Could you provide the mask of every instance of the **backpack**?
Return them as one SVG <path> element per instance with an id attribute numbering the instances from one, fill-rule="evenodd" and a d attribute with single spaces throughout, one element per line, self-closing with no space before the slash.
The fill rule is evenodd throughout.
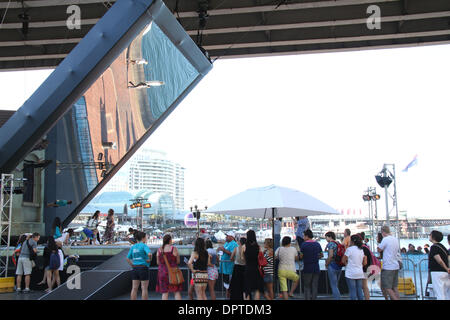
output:
<path id="1" fill-rule="evenodd" d="M 381 269 L 381 264 L 379 260 L 378 260 L 370 249 L 367 245 L 363 245 L 363 247 L 367 248 L 369 250 L 371 257 L 371 261 L 370 265 L 375 265 Z"/>
<path id="2" fill-rule="evenodd" d="M 268 262 L 263 253 L 264 252 L 259 251 L 258 256 L 258 263 L 259 269 L 258 267 L 261 277 L 264 277 L 264 267 L 267 266 Z"/>
<path id="3" fill-rule="evenodd" d="M 21 245 L 19 244 L 15 249 L 11 258 L 12 258 L 12 262 L 13 262 L 15 266 L 17 266 L 17 262 L 21 252 Z"/>
<path id="4" fill-rule="evenodd" d="M 30 261 L 35 261 L 37 258 L 37 253 L 35 252 L 34 251 L 32 247 L 29 243 L 29 239 L 30 240 L 29 238 L 27 241 L 26 239 L 26 243 L 29 250 L 29 257 Z"/>
<path id="5" fill-rule="evenodd" d="M 340 243 L 336 241 L 331 241 L 337 245 L 336 255 L 334 260 L 338 266 L 339 266 L 341 267 L 345 265 L 342 263 L 342 259 L 345 254 L 345 246 Z"/>
<path id="6" fill-rule="evenodd" d="M 55 270 L 59 269 L 60 265 L 60 258 L 58 253 L 52 252 L 50 256 L 49 266 L 50 270 Z"/>

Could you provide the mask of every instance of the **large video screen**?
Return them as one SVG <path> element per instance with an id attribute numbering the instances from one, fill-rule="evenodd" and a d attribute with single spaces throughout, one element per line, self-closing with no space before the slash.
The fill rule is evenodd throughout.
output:
<path id="1" fill-rule="evenodd" d="M 136 144 L 152 129 L 171 107 L 178 103 L 178 99 L 202 76 L 157 24 L 153 21 L 146 26 L 130 44 L 90 87 L 57 124 L 47 136 L 48 143 L 46 158 L 55 161 L 46 171 L 45 184 L 45 202 L 49 203 L 63 199 L 72 201 L 71 205 L 59 208 L 49 207 L 45 209 L 47 225 L 57 215 L 67 224 L 73 217 L 73 210 L 82 203 L 86 204 L 86 197 L 92 193 L 101 181 L 110 175 L 113 170 L 118 164 L 122 164 L 130 151 L 134 151 Z"/>

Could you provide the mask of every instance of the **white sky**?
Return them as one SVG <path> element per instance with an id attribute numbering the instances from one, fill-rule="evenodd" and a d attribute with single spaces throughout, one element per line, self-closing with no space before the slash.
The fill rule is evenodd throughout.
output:
<path id="1" fill-rule="evenodd" d="M 448 84 L 450 45 L 411 48 L 257 58 L 217 60 L 213 69 L 147 141 L 146 145 L 158 150 L 167 151 L 169 159 L 178 162 L 186 168 L 185 181 L 186 208 L 193 204 L 210 206 L 234 194 L 249 188 L 275 184 L 300 190 L 318 198 L 337 209 L 366 208 L 361 196 L 368 186 L 376 186 L 382 197 L 378 204 L 380 216 L 385 216 L 384 192 L 376 183 L 374 176 L 382 169 L 384 163 L 394 163 L 396 167 L 399 210 L 407 210 L 409 216 L 434 217 L 450 217 L 450 150 L 449 146 L 450 92 Z M 17 109 L 48 75 L 50 71 L 0 72 L 0 86 L 2 93 L 1 109 Z M 412 159 L 418 153 L 418 165 L 403 174 L 402 170 Z"/>

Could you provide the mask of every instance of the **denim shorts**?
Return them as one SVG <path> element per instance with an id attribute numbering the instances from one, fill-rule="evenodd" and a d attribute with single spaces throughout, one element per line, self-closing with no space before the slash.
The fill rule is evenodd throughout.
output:
<path id="1" fill-rule="evenodd" d="M 133 266 L 132 276 L 132 280 L 147 281 L 149 280 L 149 268 L 146 266 Z"/>
<path id="2" fill-rule="evenodd" d="M 273 275 L 271 274 L 265 274 L 264 277 L 264 283 L 272 283 L 273 281 Z"/>

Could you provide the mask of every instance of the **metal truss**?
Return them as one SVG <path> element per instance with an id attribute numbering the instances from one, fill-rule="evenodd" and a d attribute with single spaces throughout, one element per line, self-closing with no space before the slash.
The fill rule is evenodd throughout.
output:
<path id="1" fill-rule="evenodd" d="M 0 198 L 0 202 L 1 208 L 0 215 L 0 247 L 5 247 L 4 255 L 4 259 L 0 259 L 0 277 L 7 277 L 9 257 L 9 251 L 11 231 L 11 221 L 12 207 L 14 184 L 14 178 L 13 174 L 1 174 Z"/>

